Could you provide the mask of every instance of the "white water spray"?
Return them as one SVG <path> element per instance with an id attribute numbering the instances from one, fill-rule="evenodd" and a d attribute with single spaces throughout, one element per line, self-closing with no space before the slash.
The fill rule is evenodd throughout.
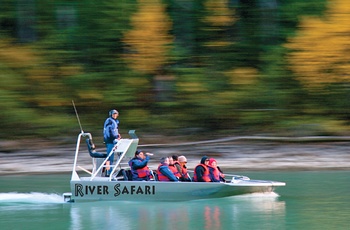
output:
<path id="1" fill-rule="evenodd" d="M 36 204 L 51 204 L 64 203 L 64 201 L 62 195 L 56 194 L 50 194 L 37 192 L 25 193 L 10 192 L 8 193 L 0 193 L 0 203 L 5 204 L 17 203 Z"/>

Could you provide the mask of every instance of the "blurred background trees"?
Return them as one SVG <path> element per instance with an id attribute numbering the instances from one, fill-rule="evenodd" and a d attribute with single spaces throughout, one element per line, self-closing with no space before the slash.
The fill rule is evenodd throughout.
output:
<path id="1" fill-rule="evenodd" d="M 209 139 L 209 133 L 225 135 L 271 133 L 283 135 L 322 135 L 346 133 L 349 120 L 349 74 L 350 62 L 347 55 L 350 45 L 350 5 L 344 1 L 310 0 L 137 0 L 49 0 L 0 0 L 0 76 L 1 138 L 49 137 L 75 134 L 79 131 L 71 101 L 75 101 L 85 130 L 101 135 L 103 122 L 109 110 L 114 108 L 119 109 L 122 133 L 134 128 L 139 133 L 151 133 L 175 135 L 193 134 Z"/>

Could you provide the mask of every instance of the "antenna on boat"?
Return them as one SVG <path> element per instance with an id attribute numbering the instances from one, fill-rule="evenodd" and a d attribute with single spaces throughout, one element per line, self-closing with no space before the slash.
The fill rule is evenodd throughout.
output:
<path id="1" fill-rule="evenodd" d="M 82 134 L 83 133 L 85 132 L 83 130 L 82 127 L 78 114 L 74 101 L 72 99 L 72 102 L 75 112 L 80 128 Z"/>

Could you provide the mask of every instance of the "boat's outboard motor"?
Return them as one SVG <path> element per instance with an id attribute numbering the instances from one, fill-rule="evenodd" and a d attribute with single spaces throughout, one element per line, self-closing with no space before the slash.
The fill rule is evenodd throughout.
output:
<path id="1" fill-rule="evenodd" d="M 86 141 L 88 148 L 89 153 L 91 157 L 96 158 L 106 158 L 107 156 L 107 154 L 106 153 L 102 153 L 96 152 L 94 142 L 93 144 L 92 139 L 88 138 L 87 137 Z"/>

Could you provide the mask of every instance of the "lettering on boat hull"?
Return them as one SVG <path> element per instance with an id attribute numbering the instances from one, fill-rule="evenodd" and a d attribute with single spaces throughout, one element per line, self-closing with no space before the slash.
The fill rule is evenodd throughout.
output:
<path id="1" fill-rule="evenodd" d="M 155 195 L 156 193 L 156 189 L 155 185 L 123 185 L 122 187 L 120 183 L 115 184 L 114 187 L 110 187 L 107 185 L 84 185 L 79 183 L 75 183 L 74 186 L 74 196 L 77 197 L 91 196 L 100 195 L 107 196 L 111 194 L 115 197 L 117 197 L 121 195 L 147 195 L 145 196 L 151 195 Z"/>
<path id="2" fill-rule="evenodd" d="M 108 186 L 102 185 L 95 186 L 91 185 L 87 185 L 83 186 L 82 184 L 75 184 L 75 196 L 79 196 L 82 197 L 85 195 L 109 195 Z"/>

